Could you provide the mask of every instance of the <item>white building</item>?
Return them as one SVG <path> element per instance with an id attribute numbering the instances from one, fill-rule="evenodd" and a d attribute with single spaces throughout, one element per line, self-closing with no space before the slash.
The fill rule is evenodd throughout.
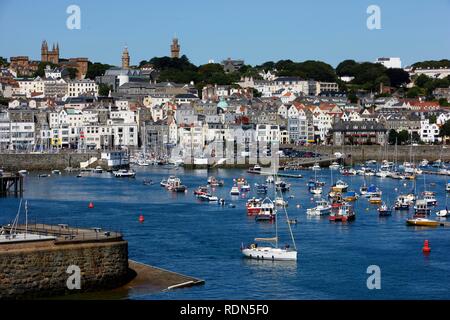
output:
<path id="1" fill-rule="evenodd" d="M 22 149 L 28 149 L 35 145 L 35 126 L 34 122 L 11 122 L 8 112 L 0 112 L 0 150 L 5 149 L 15 150 Z"/>
<path id="2" fill-rule="evenodd" d="M 443 68 L 445 67 L 439 68 L 413 68 L 409 68 L 404 69 L 409 73 L 410 77 L 418 76 L 422 74 L 423 74 L 431 78 L 435 78 L 442 79 L 448 76 L 450 76 L 450 68 Z"/>
<path id="3" fill-rule="evenodd" d="M 84 94 L 88 93 L 97 96 L 98 92 L 98 86 L 95 82 L 95 81 L 87 79 L 82 79 L 84 80 L 77 80 L 69 81 L 68 84 L 68 96 L 71 97 L 77 97 Z"/>
<path id="4" fill-rule="evenodd" d="M 424 119 L 426 120 L 421 120 L 421 125 L 419 135 L 420 133 L 420 138 L 423 142 L 428 143 L 432 143 L 440 141 L 439 134 L 440 133 L 439 126 L 436 124 L 430 124 L 428 119 Z"/>
<path id="5" fill-rule="evenodd" d="M 387 68 L 401 68 L 401 59 L 397 57 L 379 57 L 375 62 L 383 65 Z"/>
<path id="6" fill-rule="evenodd" d="M 279 142 L 281 141 L 280 136 L 280 129 L 278 125 L 257 124 L 256 129 L 256 138 L 258 142 Z"/>

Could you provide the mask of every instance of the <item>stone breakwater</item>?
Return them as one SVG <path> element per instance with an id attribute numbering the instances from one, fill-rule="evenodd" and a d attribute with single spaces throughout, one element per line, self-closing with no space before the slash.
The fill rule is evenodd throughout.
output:
<path id="1" fill-rule="evenodd" d="M 0 244 L 0 299 L 13 299 L 36 298 L 74 293 L 95 291 L 114 288 L 118 287 L 129 281 L 128 254 L 128 246 L 127 241 L 118 239 L 113 241 L 63 244 L 57 244 L 53 241 L 44 241 L 16 244 Z M 71 265 L 79 266 L 80 270 L 80 289 L 68 289 L 67 282 L 72 273 L 66 273 Z"/>
<path id="2" fill-rule="evenodd" d="M 423 145 L 411 146 L 407 145 L 397 146 L 397 151 L 394 145 L 384 146 L 374 145 L 352 146 L 309 146 L 305 147 L 299 146 L 284 145 L 281 147 L 291 147 L 297 150 L 315 152 L 322 154 L 327 154 L 331 155 L 337 152 L 343 153 L 346 159 L 346 163 L 350 164 L 350 154 L 353 163 L 369 160 L 375 160 L 380 161 L 385 159 L 391 161 L 396 159 L 400 162 L 407 161 L 411 161 L 420 162 L 423 158 L 432 161 L 439 159 L 446 161 L 450 161 L 450 146 L 432 145 Z"/>
<path id="3" fill-rule="evenodd" d="M 0 153 L 0 168 L 9 171 L 27 170 L 31 171 L 48 170 L 58 169 L 59 170 L 63 170 L 68 167 L 80 168 L 80 162 L 84 162 L 94 157 L 100 158 L 100 153 L 95 152 L 85 153 L 78 153 L 63 152 L 52 154 L 40 153 Z"/>

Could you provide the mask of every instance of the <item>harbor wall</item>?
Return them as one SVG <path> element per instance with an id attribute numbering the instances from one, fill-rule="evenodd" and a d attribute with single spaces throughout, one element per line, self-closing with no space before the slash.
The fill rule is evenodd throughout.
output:
<path id="1" fill-rule="evenodd" d="M 19 244 L 1 244 L 0 249 L 0 299 L 18 299 L 42 297 L 115 288 L 124 284 L 129 280 L 128 257 L 128 243 L 123 240 L 109 242 L 68 244 L 56 244 L 52 241 L 40 241 L 35 243 Z M 79 267 L 81 272 L 81 290 L 68 290 L 67 281 L 71 274 L 66 271 L 71 264 Z"/>
<path id="2" fill-rule="evenodd" d="M 62 152 L 60 153 L 51 154 L 43 153 L 0 153 L 0 168 L 9 171 L 27 170 L 29 171 L 52 170 L 54 169 L 63 170 L 68 167 L 76 168 L 80 168 L 80 162 L 84 162 L 94 157 L 100 158 L 100 153 L 96 152 L 82 153 Z"/>
<path id="3" fill-rule="evenodd" d="M 336 152 L 344 153 L 346 159 L 346 163 L 350 164 L 350 155 L 353 162 L 360 162 L 373 159 L 379 161 L 386 159 L 392 162 L 396 157 L 399 162 L 410 161 L 420 162 L 422 159 L 426 159 L 430 161 L 434 161 L 438 159 L 445 161 L 450 161 L 450 146 L 434 145 L 425 145 L 411 146 L 407 145 L 397 146 L 397 153 L 395 146 L 391 145 L 387 146 L 373 145 L 351 146 L 309 146 L 305 147 L 301 146 L 295 146 L 285 145 L 284 147 L 292 147 L 297 150 L 316 152 L 322 154 L 328 154 L 332 155 Z"/>

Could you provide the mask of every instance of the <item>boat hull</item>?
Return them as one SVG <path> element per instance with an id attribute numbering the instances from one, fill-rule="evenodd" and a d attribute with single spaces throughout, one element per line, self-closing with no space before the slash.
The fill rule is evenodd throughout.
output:
<path id="1" fill-rule="evenodd" d="M 426 219 L 408 219 L 406 222 L 407 225 L 418 226 L 436 227 L 439 226 L 440 223 L 437 221 L 430 220 Z"/>
<path id="2" fill-rule="evenodd" d="M 250 248 L 242 249 L 242 254 L 247 258 L 259 260 L 280 261 L 297 261 L 297 251 L 273 248 L 268 248 L 256 248 L 252 249 Z"/>

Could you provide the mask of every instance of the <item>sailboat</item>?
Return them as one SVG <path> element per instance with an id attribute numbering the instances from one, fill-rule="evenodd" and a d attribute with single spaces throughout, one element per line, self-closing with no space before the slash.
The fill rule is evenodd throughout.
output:
<path id="1" fill-rule="evenodd" d="M 255 243 L 250 244 L 247 247 L 241 246 L 241 251 L 243 255 L 247 258 L 260 260 L 281 261 L 297 261 L 297 250 L 294 237 L 292 231 L 289 217 L 287 212 L 286 205 L 281 208 L 285 211 L 286 221 L 291 238 L 293 246 L 287 245 L 283 247 L 279 247 L 278 230 L 278 218 L 275 219 L 275 237 L 269 238 L 254 238 Z M 277 166 L 275 163 L 274 168 L 274 174 L 276 175 Z M 277 213 L 277 208 L 275 206 L 274 209 L 275 216 Z M 280 191 L 278 196 L 282 197 L 282 193 Z M 262 243 L 266 245 L 259 246 L 258 243 Z"/>
<path id="2" fill-rule="evenodd" d="M 322 192 L 322 188 L 320 184 L 317 179 L 317 170 L 315 170 L 314 173 L 314 181 L 311 186 L 310 184 L 309 190 L 310 192 L 311 193 L 315 195 L 320 195 Z"/>
<path id="3" fill-rule="evenodd" d="M 448 209 L 447 205 L 447 201 L 448 197 L 446 193 L 446 200 L 445 209 L 437 211 L 436 214 L 439 217 L 450 217 L 450 211 Z"/>

